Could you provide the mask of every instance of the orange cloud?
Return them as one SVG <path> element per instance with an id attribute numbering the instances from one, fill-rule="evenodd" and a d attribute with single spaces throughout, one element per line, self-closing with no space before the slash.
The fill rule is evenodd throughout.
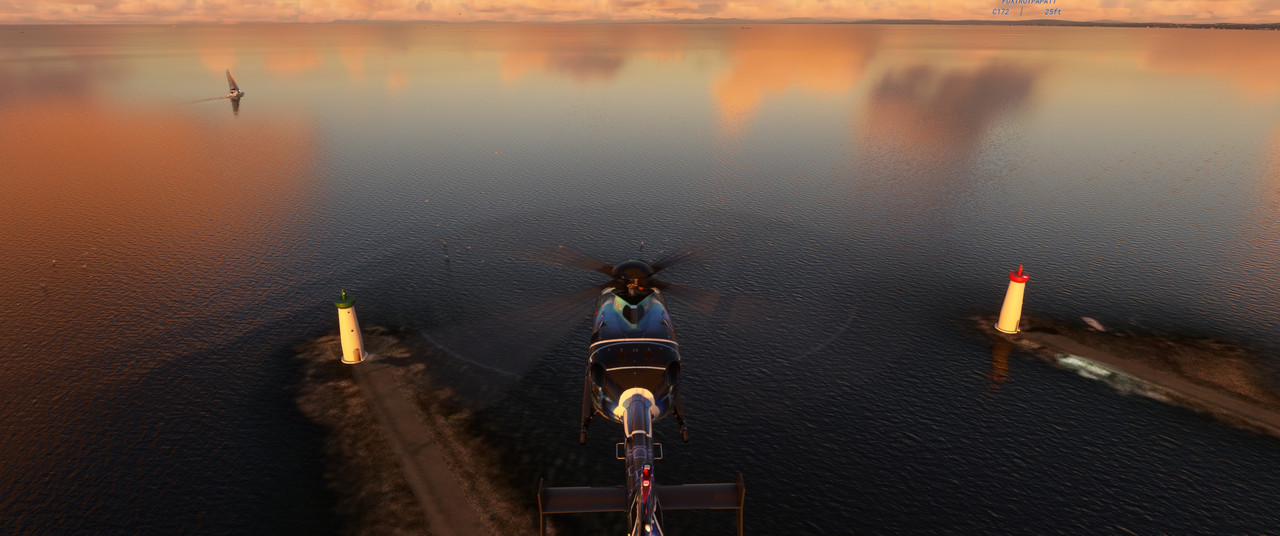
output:
<path id="1" fill-rule="evenodd" d="M 329 22 L 337 20 L 382 20 L 466 22 L 483 21 L 557 22 L 587 20 L 612 21 L 647 21 L 707 18 L 711 17 L 772 20 L 796 17 L 836 20 L 901 19 L 982 20 L 997 18 L 990 12 L 1001 5 L 998 0 L 958 0 L 944 3 L 931 0 L 900 0 L 892 3 L 863 0 L 799 0 L 784 2 L 773 0 L 528 0 L 515 2 L 491 0 L 345 0 L 302 2 L 295 0 L 263 0 L 239 2 L 160 0 L 11 0 L 0 5 L 0 23 L 59 22 L 131 22 L 135 23 L 238 22 Z M 1175 2 L 1152 0 L 1074 0 L 1053 6 L 1062 9 L 1061 15 L 1044 15 L 1043 5 L 1011 5 L 1011 13 L 1000 20 L 1059 18 L 1067 20 L 1112 20 L 1142 22 L 1219 22 L 1268 23 L 1280 21 L 1280 7 L 1272 0 L 1186 0 Z"/>

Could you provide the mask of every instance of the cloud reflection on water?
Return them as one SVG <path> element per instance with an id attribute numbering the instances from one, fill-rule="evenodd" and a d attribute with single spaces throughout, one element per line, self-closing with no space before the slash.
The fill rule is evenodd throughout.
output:
<path id="1" fill-rule="evenodd" d="M 1028 101 L 1034 90 L 1037 71 L 1010 63 L 991 62 L 974 69 L 948 69 L 928 64 L 919 64 L 896 69 L 885 74 L 870 95 L 863 131 L 863 143 L 888 149 L 877 151 L 881 154 L 941 154 L 950 157 L 965 156 L 982 142 L 988 130 L 997 119 L 1019 108 Z"/>
<path id="2" fill-rule="evenodd" d="M 129 74 L 127 66 L 118 62 L 102 61 L 91 56 L 68 55 L 64 56 L 55 56 L 43 61 L 0 61 L 0 100 L 21 98 L 34 95 L 47 96 L 79 97 L 91 95 L 104 85 L 121 80 Z"/>
<path id="3" fill-rule="evenodd" d="M 852 91 L 862 77 L 879 44 L 881 29 L 873 26 L 844 27 L 838 26 L 775 26 L 761 25 L 732 33 L 726 41 L 726 54 L 729 58 L 730 67 L 714 80 L 712 90 L 722 125 L 730 131 L 737 130 L 756 113 L 765 98 L 794 90 L 810 93 L 844 94 Z"/>
<path id="4" fill-rule="evenodd" d="M 682 58 L 687 47 L 691 45 L 691 34 L 696 33 L 694 29 L 630 25 L 608 26 L 569 26 L 520 25 L 503 28 L 502 32 L 488 35 L 489 39 L 497 38 L 497 42 L 469 41 L 468 45 L 477 50 L 484 50 L 496 46 L 501 52 L 500 68 L 501 80 L 508 84 L 518 83 L 534 71 L 566 78 L 580 84 L 598 82 L 611 83 L 628 62 L 636 60 L 650 60 L 660 62 L 675 58 Z"/>
<path id="5" fill-rule="evenodd" d="M 0 330 L 0 348 L 15 350 L 0 362 L 0 407 L 22 406 L 21 413 L 6 413 L 3 420 L 25 432 L 19 437 L 0 433 L 1 479 L 19 486 L 37 472 L 30 468 L 54 463 L 73 468 L 94 445 L 92 415 L 83 408 L 118 408 L 148 373 L 234 339 L 244 326 L 234 320 L 236 310 L 260 300 L 263 274 L 277 273 L 285 248 L 294 248 L 316 194 L 307 177 L 316 148 L 304 123 L 277 116 L 270 125 L 251 119 L 214 125 L 173 109 L 160 111 L 105 105 L 90 97 L 53 96 L 42 99 L 28 98 L 0 108 L 0 177 L 7 209 L 0 212 L 0 246 L 8 264 L 5 287 L 10 300 L 24 309 L 23 319 Z"/>
<path id="6" fill-rule="evenodd" d="M 198 49 L 198 53 L 202 65 L 209 71 L 213 73 L 222 73 L 224 69 L 236 70 L 237 66 L 237 57 L 236 50 L 229 46 L 203 46 Z"/>
<path id="7" fill-rule="evenodd" d="M 867 196 L 878 201 L 861 209 L 873 212 L 884 211 L 881 223 L 894 229 L 892 235 L 905 246 L 943 243 L 973 215 L 970 201 L 986 179 L 974 172 L 997 123 L 1027 106 L 1032 100 L 1041 71 L 997 58 L 977 64 L 955 65 L 935 62 L 907 64 L 887 70 L 870 90 L 855 134 L 857 151 L 861 154 L 849 183 L 854 200 Z M 1006 376 L 998 371 L 991 376 L 992 385 L 999 385 Z M 1007 139 L 1007 134 L 1000 134 L 998 140 Z"/>
<path id="8" fill-rule="evenodd" d="M 1158 72 L 1221 80 L 1230 84 L 1245 97 L 1255 100 L 1271 100 L 1280 94 L 1280 37 L 1277 32 L 1190 30 L 1201 34 L 1195 39 L 1188 39 L 1187 30 L 1155 30 L 1143 35 L 1139 46 L 1144 47 L 1140 61 L 1142 66 Z"/>
<path id="9" fill-rule="evenodd" d="M 1230 260 L 1239 266 L 1239 277 L 1228 285 L 1223 285 L 1222 292 L 1232 297 L 1244 307 L 1258 303 L 1273 304 L 1280 301 L 1280 287 L 1270 275 L 1277 259 L 1280 259 L 1280 121 L 1273 129 L 1266 151 L 1265 165 L 1261 170 L 1255 192 L 1252 214 L 1243 229 L 1232 229 L 1241 245 L 1242 256 Z M 1272 382 L 1280 385 L 1280 363 L 1271 363 Z M 1270 318 L 1273 325 L 1278 319 L 1263 309 L 1250 314 L 1257 318 Z"/>

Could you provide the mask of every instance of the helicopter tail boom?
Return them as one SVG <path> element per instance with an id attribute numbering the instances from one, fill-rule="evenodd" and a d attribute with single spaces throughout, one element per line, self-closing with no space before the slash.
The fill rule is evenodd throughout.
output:
<path id="1" fill-rule="evenodd" d="M 539 483 L 540 534 L 545 535 L 545 516 L 549 514 L 603 512 L 617 511 L 630 513 L 632 535 L 661 535 L 660 510 L 719 509 L 733 509 L 738 511 L 738 534 L 742 534 L 742 516 L 746 489 L 740 474 L 736 483 L 699 484 L 660 486 L 655 478 L 654 464 L 659 446 L 653 442 L 652 422 L 658 412 L 652 393 L 642 388 L 628 389 L 620 398 L 624 400 L 615 411 L 619 413 L 624 427 L 625 441 L 619 445 L 619 457 L 625 458 L 627 467 L 627 485 L 615 487 L 564 487 L 546 488 L 544 482 Z M 584 402 L 583 435 L 589 419 Z"/>
<path id="2" fill-rule="evenodd" d="M 540 480 L 538 490 L 540 534 L 546 536 L 546 516 L 552 514 L 611 512 L 627 512 L 629 506 L 627 490 L 622 487 L 545 487 L 545 480 Z M 737 511 L 737 533 L 742 536 L 745 487 L 743 477 L 739 473 L 736 482 L 722 483 L 671 485 L 657 485 L 655 491 L 663 510 L 728 509 Z"/>

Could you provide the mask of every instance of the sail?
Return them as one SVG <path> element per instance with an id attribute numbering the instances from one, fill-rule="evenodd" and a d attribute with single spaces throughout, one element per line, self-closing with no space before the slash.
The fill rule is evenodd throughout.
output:
<path id="1" fill-rule="evenodd" d="M 234 91 L 238 91 L 239 89 L 234 79 L 228 69 L 227 69 L 226 73 L 229 86 L 229 90 Z"/>

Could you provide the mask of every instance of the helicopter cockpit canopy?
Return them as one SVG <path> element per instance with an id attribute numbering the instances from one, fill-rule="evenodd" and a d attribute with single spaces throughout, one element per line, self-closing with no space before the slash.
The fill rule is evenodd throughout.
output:
<path id="1" fill-rule="evenodd" d="M 658 396 L 667 384 L 672 383 L 673 378 L 669 378 L 668 371 L 673 362 L 678 370 L 679 355 L 671 345 L 659 343 L 632 343 L 604 346 L 593 354 L 593 362 L 601 364 L 607 378 L 621 387 L 617 394 L 627 389 L 639 387 L 646 389 Z"/>
<path id="2" fill-rule="evenodd" d="M 640 388 L 652 393 L 660 413 L 666 413 L 670 406 L 665 400 L 679 380 L 680 370 L 679 354 L 674 344 L 665 342 L 629 342 L 601 345 L 592 353 L 591 378 L 596 387 L 602 389 L 606 406 L 611 406 L 619 403 L 624 392 L 631 389 Z M 606 411 L 613 411 L 611 407 L 601 407 Z"/>

